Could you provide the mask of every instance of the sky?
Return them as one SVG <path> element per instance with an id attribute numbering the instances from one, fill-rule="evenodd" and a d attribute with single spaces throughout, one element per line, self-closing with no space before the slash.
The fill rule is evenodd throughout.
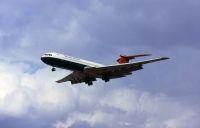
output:
<path id="1" fill-rule="evenodd" d="M 135 127 L 140 128 L 200 128 L 200 91 L 199 80 L 200 72 L 199 68 L 200 60 L 200 14 L 200 1 L 195 0 L 106 0 L 18 0 L 1 0 L 0 3 L 0 128 L 16 128 L 20 127 L 41 128 L 99 128 L 103 127 L 110 128 L 131 128 Z M 70 71 L 58 69 L 56 72 L 52 72 L 50 67 L 41 62 L 40 57 L 46 52 L 56 52 L 104 64 L 116 64 L 117 57 L 121 54 L 125 54 L 129 55 L 141 53 L 151 53 L 153 57 L 147 57 L 141 58 L 138 60 L 164 56 L 170 57 L 170 59 L 165 61 L 144 65 L 144 70 L 136 72 L 132 75 L 122 79 L 112 80 L 108 83 L 98 80 L 93 86 L 89 87 L 84 84 L 72 85 L 69 83 L 57 84 L 55 81 L 69 74 Z"/>

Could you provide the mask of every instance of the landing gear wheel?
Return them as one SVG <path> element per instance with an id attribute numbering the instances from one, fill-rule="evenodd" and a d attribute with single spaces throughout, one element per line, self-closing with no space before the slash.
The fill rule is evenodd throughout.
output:
<path id="1" fill-rule="evenodd" d="M 93 84 L 91 80 L 89 83 L 88 81 L 88 86 L 94 85 Z"/>
<path id="2" fill-rule="evenodd" d="M 110 81 L 110 79 L 106 79 L 103 81 L 108 82 Z"/>
<path id="3" fill-rule="evenodd" d="M 53 67 L 51 70 L 52 70 L 52 72 L 56 71 L 56 68 Z"/>
<path id="4" fill-rule="evenodd" d="M 88 86 L 94 85 L 93 84 L 93 82 L 92 81 L 88 81 L 84 83 L 89 85 Z"/>
<path id="5" fill-rule="evenodd" d="M 93 85 L 93 81 L 88 77 L 85 78 L 85 83 L 89 85 L 87 86 L 89 86 Z"/>
<path id="6" fill-rule="evenodd" d="M 104 82 L 109 82 L 110 80 L 110 78 L 106 75 L 102 77 L 102 80 L 106 81 Z"/>

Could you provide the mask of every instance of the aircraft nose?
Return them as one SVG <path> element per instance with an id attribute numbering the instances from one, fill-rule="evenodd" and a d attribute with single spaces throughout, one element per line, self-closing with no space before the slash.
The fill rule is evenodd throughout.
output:
<path id="1" fill-rule="evenodd" d="M 41 57 L 41 61 L 46 64 L 48 64 L 48 58 L 46 57 Z"/>
<path id="2" fill-rule="evenodd" d="M 41 59 L 41 61 L 45 62 L 45 57 L 42 56 Z"/>

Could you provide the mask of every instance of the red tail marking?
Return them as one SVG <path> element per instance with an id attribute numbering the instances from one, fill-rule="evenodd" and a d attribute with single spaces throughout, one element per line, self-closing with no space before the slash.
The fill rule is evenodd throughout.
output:
<path id="1" fill-rule="evenodd" d="M 128 63 L 130 59 L 134 59 L 134 56 L 132 56 L 120 55 L 120 58 L 116 61 L 121 64 L 126 63 Z"/>
<path id="2" fill-rule="evenodd" d="M 126 63 L 130 62 L 129 61 L 129 60 L 137 58 L 135 57 L 149 56 L 152 54 L 140 54 L 138 55 L 128 56 L 124 55 L 120 55 L 120 57 L 121 58 L 117 59 L 117 62 L 121 64 Z"/>

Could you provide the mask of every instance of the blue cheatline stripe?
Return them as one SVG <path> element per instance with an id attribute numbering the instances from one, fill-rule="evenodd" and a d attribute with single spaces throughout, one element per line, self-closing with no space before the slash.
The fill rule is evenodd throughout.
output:
<path id="1" fill-rule="evenodd" d="M 81 64 L 73 62 L 67 61 L 68 60 L 64 60 L 57 58 L 51 58 L 47 57 L 49 58 L 42 58 L 42 61 L 47 64 L 53 67 L 56 67 L 64 69 L 75 70 L 79 70 L 80 71 L 84 69 L 85 66 L 86 68 L 86 65 Z"/>

